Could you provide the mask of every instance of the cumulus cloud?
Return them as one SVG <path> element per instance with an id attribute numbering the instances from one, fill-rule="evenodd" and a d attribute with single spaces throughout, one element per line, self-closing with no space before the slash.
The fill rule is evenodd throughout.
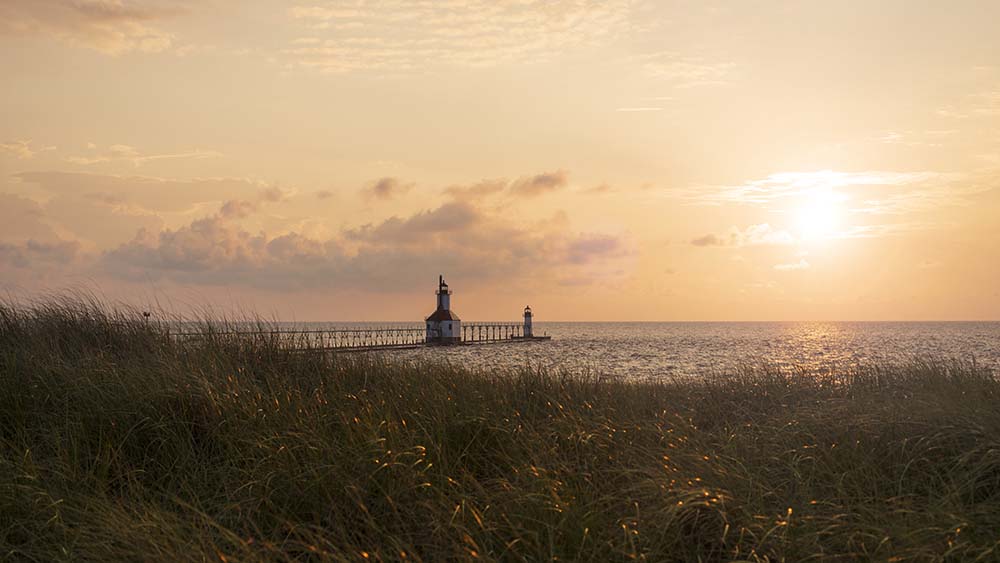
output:
<path id="1" fill-rule="evenodd" d="M 253 202 L 242 200 L 231 200 L 224 203 L 220 209 L 219 215 L 228 219 L 235 219 L 244 218 L 256 211 L 257 205 Z"/>
<path id="2" fill-rule="evenodd" d="M 692 239 L 691 244 L 698 247 L 725 246 L 740 247 L 766 245 L 786 245 L 795 243 L 795 237 L 786 231 L 773 228 L 769 223 L 763 223 L 749 226 L 743 229 L 734 228 L 725 236 L 718 236 L 712 233 Z"/>
<path id="3" fill-rule="evenodd" d="M 220 208 L 218 215 L 225 219 L 242 219 L 247 217 L 258 211 L 262 205 L 272 203 L 280 202 L 284 200 L 288 197 L 288 193 L 277 187 L 270 187 L 259 191 L 257 201 L 239 200 L 236 199 L 225 201 Z"/>
<path id="4" fill-rule="evenodd" d="M 0 239 L 8 241 L 30 239 L 49 241 L 57 238 L 55 233 L 51 226 L 47 223 L 43 207 L 38 202 L 13 194 L 0 193 Z"/>
<path id="5" fill-rule="evenodd" d="M 389 200 L 406 193 L 413 188 L 415 184 L 411 183 L 405 183 L 394 177 L 383 177 L 371 183 L 362 189 L 363 196 L 380 200 Z"/>
<path id="6" fill-rule="evenodd" d="M 356 229 L 348 230 L 345 234 L 348 239 L 382 243 L 423 244 L 423 237 L 442 233 L 453 233 L 466 230 L 482 221 L 482 216 L 476 208 L 466 202 L 454 202 L 445 204 L 434 210 L 420 212 L 406 219 L 393 217 L 377 225 L 369 225 Z"/>
<path id="7" fill-rule="evenodd" d="M 79 251 L 79 244 L 74 241 L 61 241 L 47 242 L 30 239 L 22 243 L 14 243 L 0 242 L 0 264 L 20 268 L 30 268 L 51 265 L 64 265 L 74 260 Z"/>
<path id="8" fill-rule="evenodd" d="M 236 200 L 250 203 L 230 205 L 229 212 L 242 216 L 275 198 L 284 198 L 285 192 L 268 184 L 240 178 L 168 179 L 143 176 L 131 176 L 54 172 L 29 172 L 13 175 L 19 192 L 44 202 L 42 207 L 48 223 L 58 226 L 72 238 L 87 242 L 99 248 L 106 248 L 130 239 L 141 227 L 157 233 L 167 222 L 190 221 L 189 217 L 204 214 L 204 209 L 218 209 L 223 203 Z"/>
<path id="9" fill-rule="evenodd" d="M 534 281 L 591 283 L 617 276 L 623 270 L 619 261 L 630 254 L 625 239 L 612 233 L 572 233 L 563 217 L 532 224 L 517 223 L 517 219 L 464 198 L 452 198 L 435 207 L 330 232 L 304 224 L 244 221 L 267 205 L 287 197 L 288 192 L 274 186 L 240 179 L 207 179 L 175 180 L 149 177 L 49 172 L 15 174 L 15 184 L 26 197 L 0 194 L 0 221 L 7 221 L 18 238 L 4 237 L 4 224 L 0 224 L 5 264 L 49 264 L 54 276 L 59 255 L 69 260 L 71 246 L 58 246 L 65 240 L 77 240 L 85 248 L 105 249 L 73 260 L 75 271 L 97 271 L 118 279 L 147 281 L 160 279 L 199 285 L 232 285 L 283 290 L 310 288 L 407 292 L 443 270 L 457 278 L 482 285 L 515 283 L 529 270 Z M 510 197 L 531 197 L 566 185 L 566 173 L 558 171 L 498 183 Z M 32 268 L 17 266 L 22 274 Z"/>
<path id="10" fill-rule="evenodd" d="M 580 235 L 558 231 L 521 228 L 487 215 L 466 202 L 453 202 L 403 218 L 394 217 L 373 225 L 347 230 L 328 240 L 309 237 L 293 231 L 274 236 L 244 231 L 223 211 L 176 229 L 166 229 L 159 232 L 141 231 L 132 240 L 104 254 L 103 268 L 117 276 L 135 279 L 164 278 L 193 283 L 242 285 L 285 290 L 308 288 L 342 288 L 405 293 L 444 269 L 457 279 L 475 280 L 480 284 L 509 283 L 530 270 L 533 280 L 573 278 L 594 280 L 605 274 L 607 263 L 625 254 L 624 243 L 615 236 L 596 234 Z"/>
<path id="11" fill-rule="evenodd" d="M 111 55 L 118 55 L 134 51 L 145 52 L 160 52 L 170 48 L 174 35 L 157 27 L 160 21 L 176 13 L 176 8 L 160 2 L 117 0 L 6 0 L 0 4 L 0 33 L 46 35 L 70 44 L 90 48 Z"/>

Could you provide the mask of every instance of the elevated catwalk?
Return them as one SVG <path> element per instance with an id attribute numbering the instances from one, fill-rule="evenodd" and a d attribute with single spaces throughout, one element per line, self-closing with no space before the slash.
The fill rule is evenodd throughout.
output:
<path id="1" fill-rule="evenodd" d="M 462 326 L 462 334 L 460 340 L 447 342 L 427 341 L 424 328 L 375 328 L 353 329 L 252 331 L 228 330 L 205 332 L 172 332 L 171 336 L 179 340 L 194 342 L 205 338 L 275 340 L 284 347 L 306 351 L 367 351 L 401 349 L 410 349 L 435 346 L 492 344 L 501 343 L 526 343 L 552 340 L 550 336 L 523 336 L 523 325 L 516 323 L 469 323 Z"/>
<path id="2" fill-rule="evenodd" d="M 523 323 L 494 322 L 464 323 L 450 307 L 452 292 L 441 274 L 436 294 L 436 310 L 424 320 L 424 328 L 395 327 L 375 328 L 353 328 L 318 330 L 303 330 L 249 331 L 229 330 L 205 332 L 179 332 L 170 335 L 181 340 L 193 340 L 209 338 L 224 338 L 269 339 L 283 347 L 305 351 L 366 351 L 417 348 L 427 346 L 442 346 L 499 343 L 524 343 L 550 340 L 549 335 L 536 336 L 533 331 L 533 313 L 529 305 L 523 310 Z"/>

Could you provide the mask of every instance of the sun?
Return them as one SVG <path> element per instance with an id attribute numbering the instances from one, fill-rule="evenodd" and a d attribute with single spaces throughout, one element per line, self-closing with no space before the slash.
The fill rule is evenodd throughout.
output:
<path id="1" fill-rule="evenodd" d="M 831 191 L 821 191 L 807 194 L 807 198 L 796 211 L 797 226 L 800 238 L 805 241 L 815 241 L 829 239 L 839 231 L 842 219 L 841 205 L 841 197 Z"/>

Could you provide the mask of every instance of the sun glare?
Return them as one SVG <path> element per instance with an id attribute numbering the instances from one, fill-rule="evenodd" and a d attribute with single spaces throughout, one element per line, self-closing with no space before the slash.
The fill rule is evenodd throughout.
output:
<path id="1" fill-rule="evenodd" d="M 831 237 L 837 233 L 841 225 L 841 219 L 840 198 L 830 190 L 809 194 L 807 199 L 797 210 L 797 219 L 799 235 L 802 240 L 809 241 L 823 240 Z"/>

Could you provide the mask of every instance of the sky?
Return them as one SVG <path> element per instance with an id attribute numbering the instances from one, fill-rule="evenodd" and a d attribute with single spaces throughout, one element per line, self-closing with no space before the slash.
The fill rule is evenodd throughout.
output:
<path id="1" fill-rule="evenodd" d="M 514 320 L 529 303 L 538 321 L 805 320 L 1000 320 L 1000 3 L 991 0 L 940 2 L 895 1 L 437 0 L 242 2 L 232 0 L 1 0 L 0 22 L 0 291 L 16 300 L 87 291 L 108 300 L 175 310 L 247 311 L 284 321 L 419 320 L 433 311 L 438 274 L 454 289 L 453 308 L 464 320 Z"/>

